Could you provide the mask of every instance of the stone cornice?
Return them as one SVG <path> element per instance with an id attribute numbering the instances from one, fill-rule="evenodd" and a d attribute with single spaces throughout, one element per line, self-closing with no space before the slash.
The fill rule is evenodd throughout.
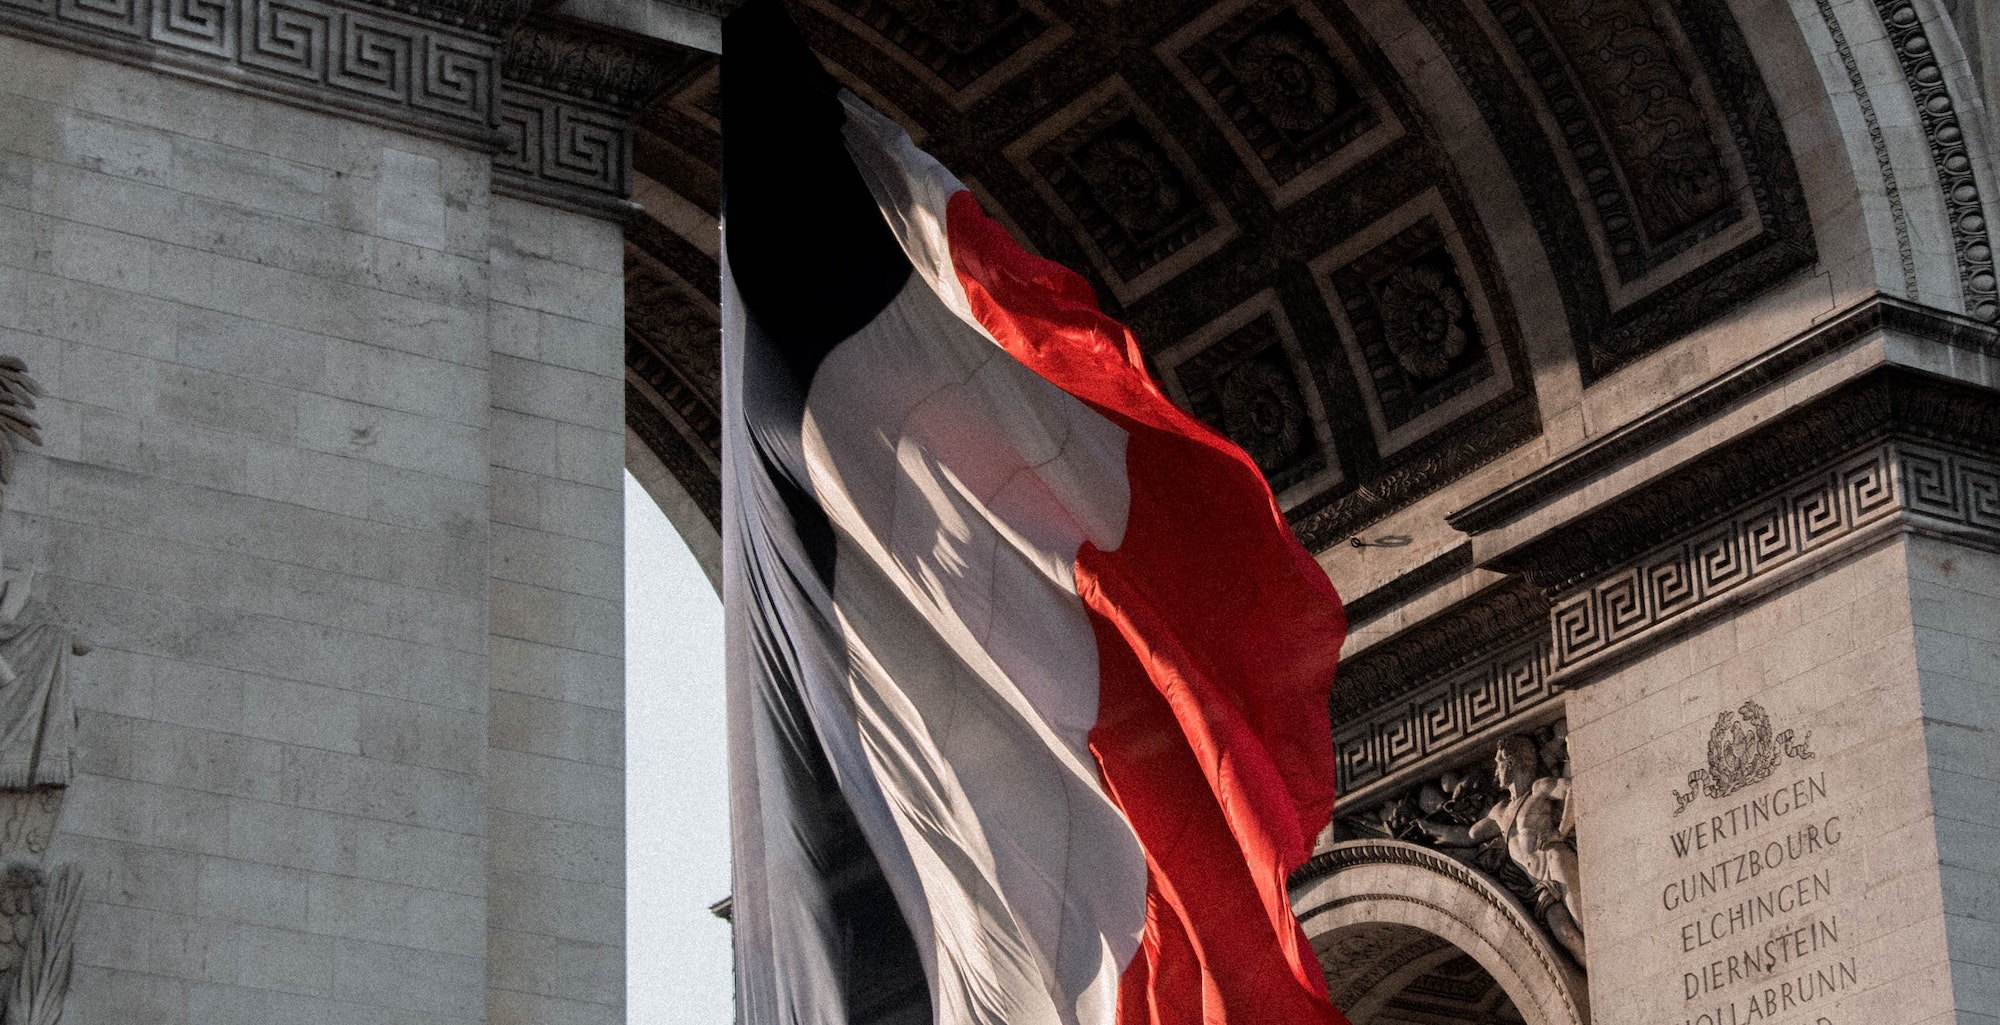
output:
<path id="1" fill-rule="evenodd" d="M 1546 713 L 1554 696 L 1727 610 L 1905 531 L 1920 531 L 2000 549 L 2000 398 L 1993 391 L 1899 367 L 1884 367 L 1868 374 L 1483 567 L 1514 575 L 1452 608 L 1363 650 L 1340 668 L 1331 707 L 1341 792 L 1379 790 L 1483 734 Z"/>
<path id="2" fill-rule="evenodd" d="M 1921 438 L 1927 431 L 1896 431 L 1793 478 L 1702 526 L 1653 547 L 1640 557 L 1580 583 L 1555 600 L 1550 613 L 1550 672 L 1563 684 L 1644 653 L 1679 630 L 1695 626 L 1719 611 L 1828 565 L 1905 529 L 1941 535 L 2000 548 L 2000 450 L 1989 441 L 1971 451 Z M 2000 401 L 1987 397 L 1988 419 L 2000 421 Z"/>
<path id="3" fill-rule="evenodd" d="M 5 0 L 0 3 L 0 32 L 348 117 L 491 149 L 499 86 L 498 31 L 524 8 L 524 0 L 143 0 L 101 0 L 88 4 L 59 0 Z"/>
<path id="4" fill-rule="evenodd" d="M 625 219 L 638 209 L 624 200 L 630 189 L 633 110 L 700 56 L 695 51 L 546 14 L 531 15 L 535 0 L 72 0 L 0 0 L 0 32 L 349 118 L 495 152 L 494 191 L 595 215 Z"/>
<path id="5" fill-rule="evenodd" d="M 1937 442 L 1987 452 L 2000 452 L 2000 398 L 1990 391 L 1899 368 L 1886 368 L 1868 374 L 1807 405 L 1793 410 L 1745 436 L 1709 452 L 1693 464 L 1662 477 L 1489 563 L 1486 568 L 1523 575 L 1552 596 L 1567 592 L 1631 559 L 1630 555 L 1713 520 L 1731 508 L 1766 493 L 1774 481 L 1790 481 L 1827 462 L 1829 455 L 1844 455 L 1893 437 Z"/>
<path id="6" fill-rule="evenodd" d="M 610 33 L 594 31 L 569 22 L 539 19 L 523 24 L 507 35 L 502 47 L 504 81 L 511 86 L 533 87 L 624 111 L 635 109 L 664 85 L 675 64 L 659 58 L 657 44 Z"/>
<path id="7" fill-rule="evenodd" d="M 1511 579 L 1492 586 L 1442 613 L 1395 635 L 1342 662 L 1329 706 L 1336 725 L 1408 698 L 1410 683 L 1430 680 L 1472 662 L 1495 648 L 1518 640 L 1547 619 L 1548 603 L 1541 593 L 1520 579 Z"/>
<path id="8" fill-rule="evenodd" d="M 1339 667 L 1330 706 L 1337 760 L 1337 791 L 1349 798 L 1450 749 L 1502 727 L 1512 725 L 1557 695 L 1550 683 L 1547 632 L 1550 605 L 1540 593 L 1518 577 L 1494 585 L 1449 610 L 1364 651 Z"/>
<path id="9" fill-rule="evenodd" d="M 633 138 L 631 115 L 643 102 L 701 57 L 695 52 L 641 37 L 605 31 L 562 18 L 539 15 L 515 28 L 502 43 L 502 77 L 498 107 L 502 144 L 494 163 L 496 192 L 624 221 L 638 211 L 625 197 L 630 193 Z"/>
<path id="10" fill-rule="evenodd" d="M 1880 331 L 1889 330 L 1951 346 L 2000 355 L 2000 332 L 1973 319 L 1879 294 L 1857 304 L 1737 368 L 1446 517 L 1451 526 L 1474 535 L 1505 525 L 1694 429 L 1730 407 L 1830 353 L 1842 350 Z"/>
<path id="11" fill-rule="evenodd" d="M 1418 595 L 1470 569 L 1473 564 L 1471 544 L 1463 543 L 1395 577 L 1355 599 L 1346 601 L 1344 607 L 1351 629 L 1379 618 Z"/>
<path id="12" fill-rule="evenodd" d="M 537 0 L 354 0 L 355 3 L 383 9 L 441 25 L 450 26 L 485 35 L 498 36 L 527 16 L 536 5 Z"/>

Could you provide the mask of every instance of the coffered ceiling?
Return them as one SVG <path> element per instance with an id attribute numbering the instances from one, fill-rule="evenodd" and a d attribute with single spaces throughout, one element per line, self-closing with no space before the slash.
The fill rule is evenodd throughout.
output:
<path id="1" fill-rule="evenodd" d="M 1541 432 L 1524 324 L 1510 284 L 1523 261 L 1541 261 L 1559 294 L 1568 337 L 1541 349 L 1569 353 L 1584 385 L 1813 263 L 1814 246 L 1791 151 L 1724 0 L 865 0 L 798 0 L 791 10 L 832 73 L 912 131 L 1027 247 L 1087 274 L 1105 308 L 1134 328 L 1170 395 L 1243 446 L 1264 470 L 1303 540 L 1317 551 Z M 648 215 L 628 231 L 628 420 L 713 521 L 719 518 L 715 216 L 720 200 L 717 58 L 689 51 L 638 121 L 634 163 Z M 1527 231 L 1498 239 L 1485 221 L 1495 201 L 1525 209 Z M 1466 138 L 1489 139 L 1494 161 L 1467 161 Z"/>

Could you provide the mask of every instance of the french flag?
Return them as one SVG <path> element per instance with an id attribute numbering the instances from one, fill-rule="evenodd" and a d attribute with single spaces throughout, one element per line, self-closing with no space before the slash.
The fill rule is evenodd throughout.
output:
<path id="1" fill-rule="evenodd" d="M 776 0 L 753 0 L 724 23 L 724 527 L 738 1008 L 743 1025 L 844 1025 L 854 1019 L 856 939 L 841 927 L 836 820 L 857 822 L 914 942 L 939 1025 L 1344 1024 L 1289 905 L 1285 884 L 1332 813 L 1334 768 L 1327 700 L 1346 621 L 1330 581 L 1294 538 L 1250 457 L 1171 403 L 1147 374 L 1134 337 L 1101 312 L 1082 277 L 1022 250 L 950 173 L 821 70 Z"/>

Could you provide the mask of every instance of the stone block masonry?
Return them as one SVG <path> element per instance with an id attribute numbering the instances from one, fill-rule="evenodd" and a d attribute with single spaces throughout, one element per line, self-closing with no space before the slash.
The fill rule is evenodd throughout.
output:
<path id="1" fill-rule="evenodd" d="M 5 497 L 5 563 L 37 568 L 37 597 L 97 647 L 75 663 L 80 762 L 51 854 L 82 866 L 85 890 L 68 1021 L 185 1024 L 623 1022 L 621 236 L 616 224 L 492 194 L 491 152 L 0 35 L 0 351 L 20 355 L 50 392 L 39 410 L 46 444 L 25 453 Z"/>

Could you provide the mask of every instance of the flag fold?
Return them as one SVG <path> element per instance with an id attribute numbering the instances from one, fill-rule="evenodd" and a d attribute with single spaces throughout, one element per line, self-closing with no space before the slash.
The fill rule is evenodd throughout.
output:
<path id="1" fill-rule="evenodd" d="M 854 914 L 854 832 L 888 883 L 940 1025 L 1340 1022 L 1284 890 L 1332 810 L 1334 768 L 1326 701 L 1346 624 L 1332 585 L 1292 535 L 1253 461 L 1162 395 L 1129 332 L 1102 313 L 1082 277 L 1021 249 L 950 173 L 820 69 L 775 0 L 754 0 L 724 22 L 724 515 L 739 1019 L 747 1025 L 864 1021 L 883 984 Z"/>

